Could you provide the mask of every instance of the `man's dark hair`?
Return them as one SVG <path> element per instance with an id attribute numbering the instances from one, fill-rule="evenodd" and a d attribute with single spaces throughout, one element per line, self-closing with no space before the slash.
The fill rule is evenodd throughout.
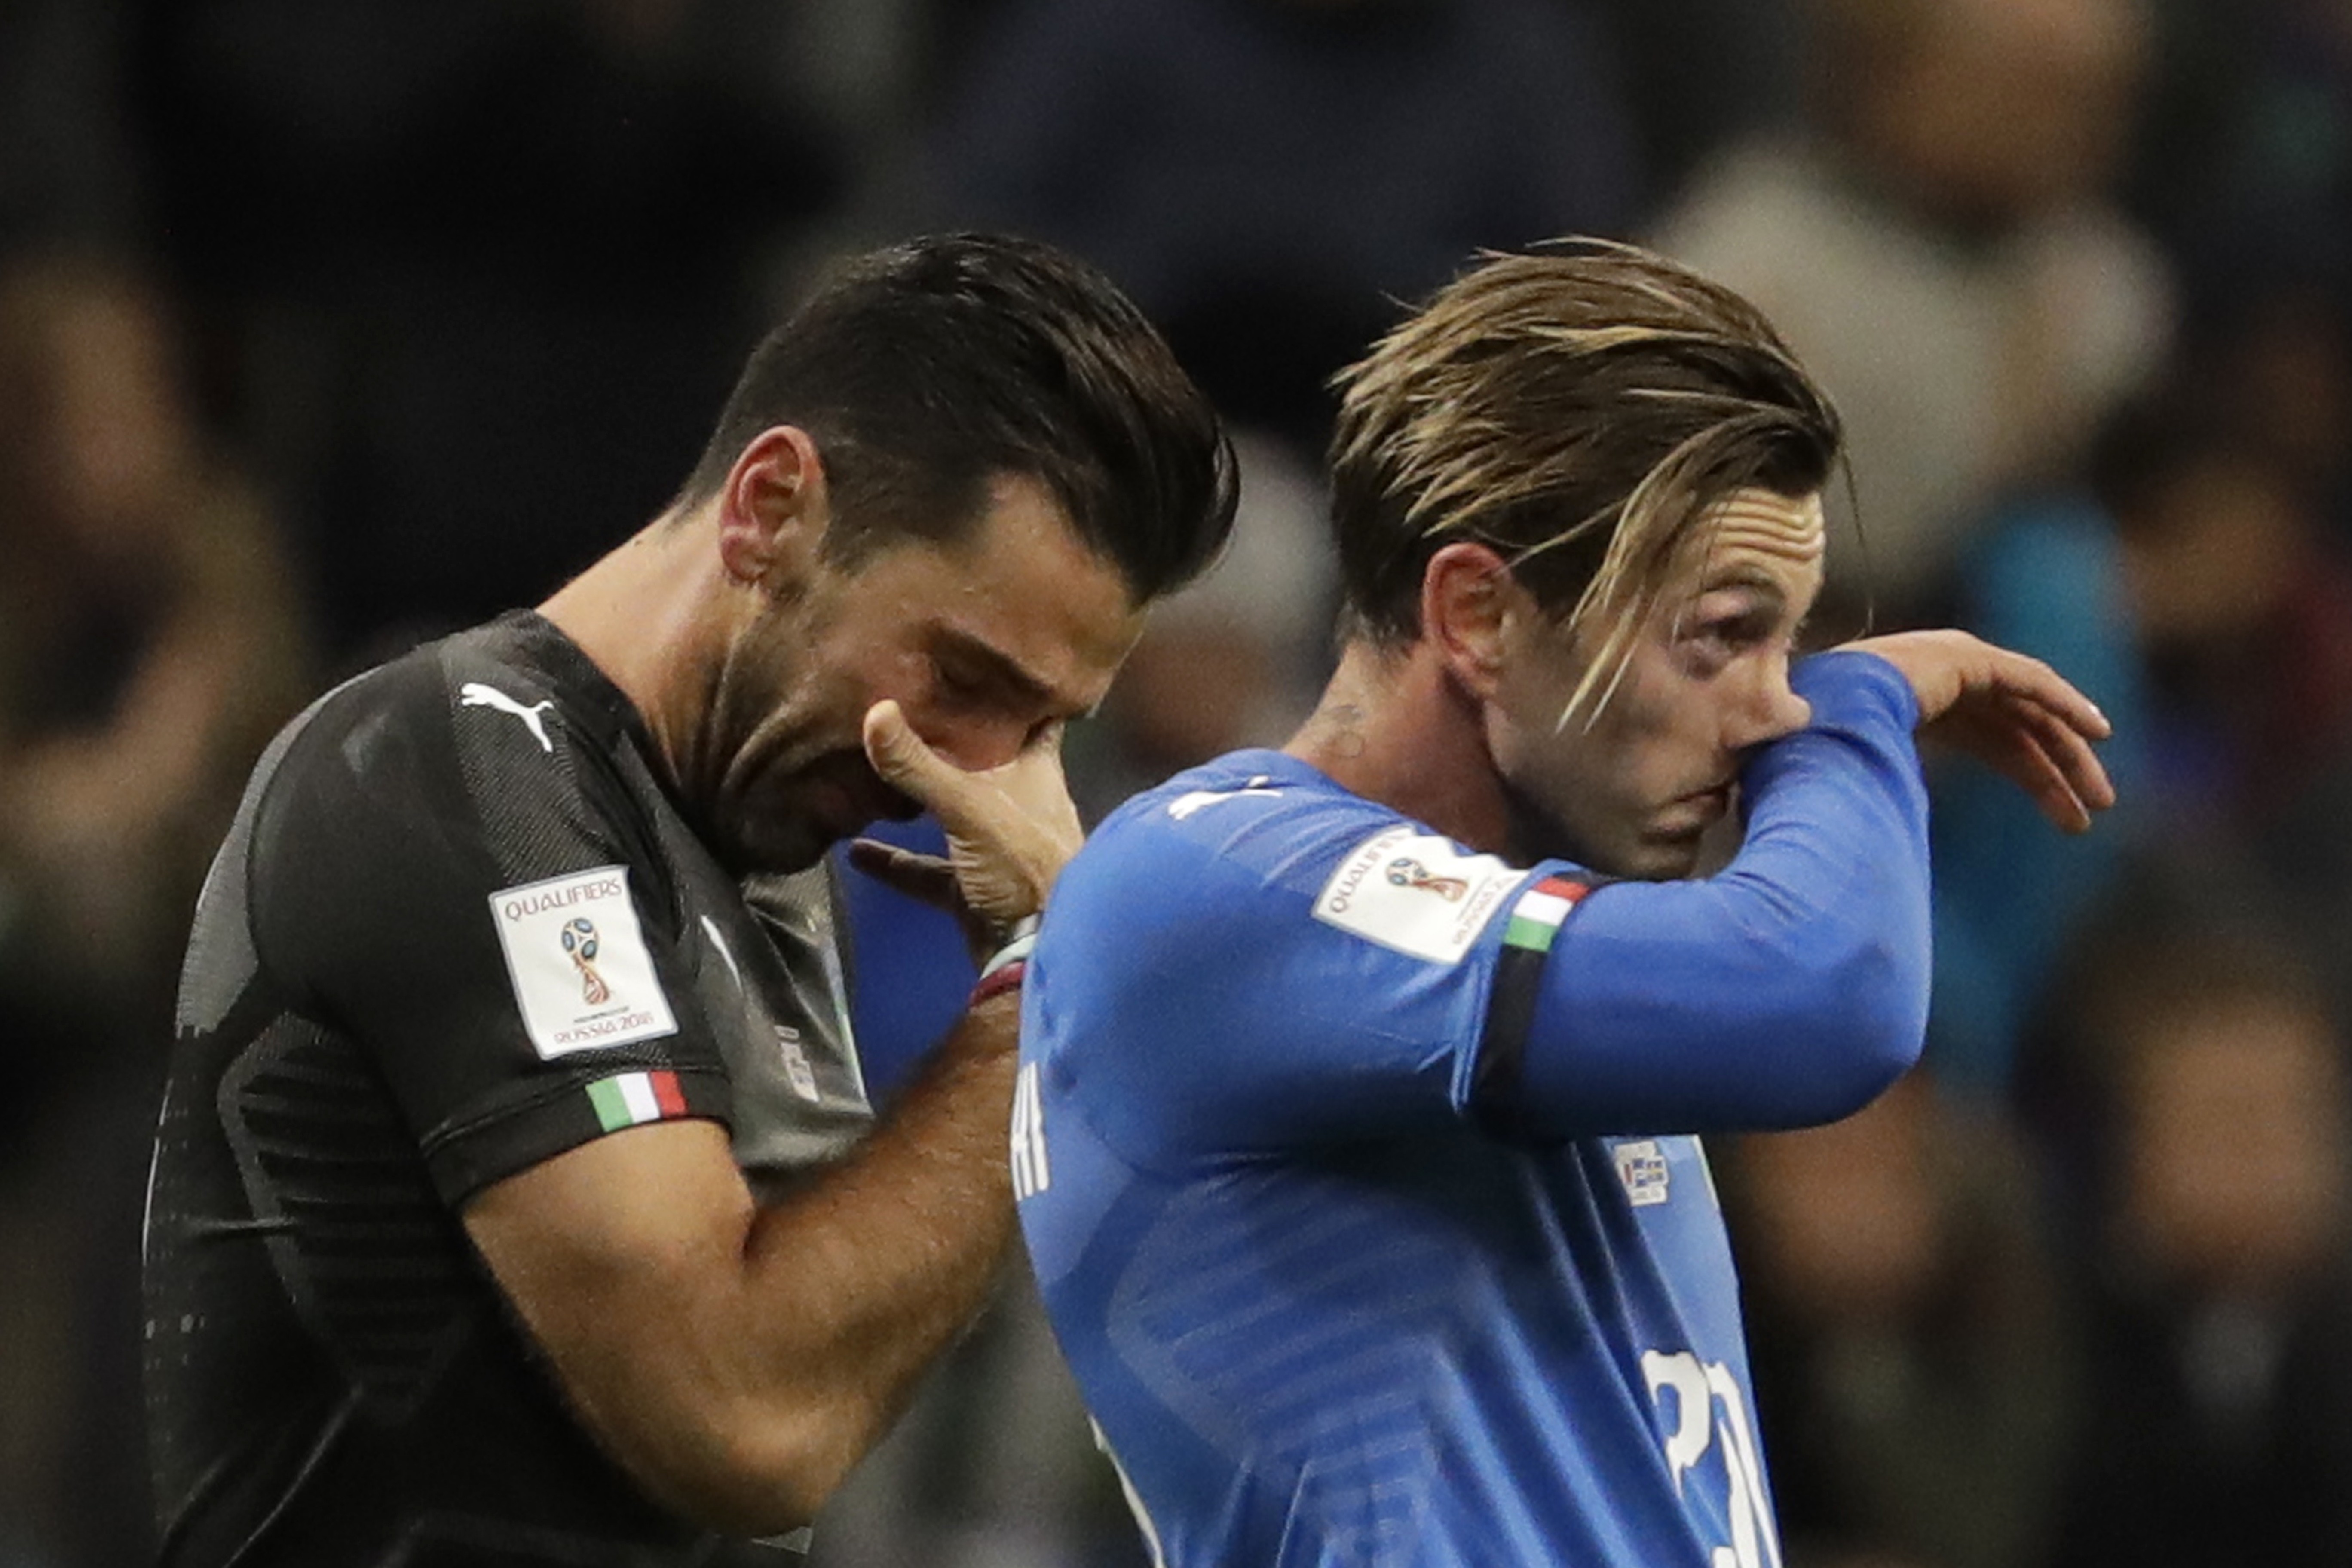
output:
<path id="1" fill-rule="evenodd" d="M 1442 290 L 1337 379 L 1343 399 L 1331 448 L 1332 512 L 1350 635 L 1392 648 L 1418 636 L 1422 576 L 1436 550 L 1458 539 L 1495 548 L 1549 616 L 1592 626 L 1601 637 L 1596 689 L 1625 650 L 1685 540 L 1733 490 L 1758 486 L 1797 500 L 1823 489 L 1838 459 L 1842 430 L 1834 410 L 1761 313 L 1735 293 L 1667 259 L 1632 247 L 1587 240 L 1534 255 L 1494 255 Z"/>
<path id="2" fill-rule="evenodd" d="M 894 541 L 953 542 L 983 514 L 989 481 L 1009 473 L 1039 480 L 1066 510 L 1087 545 L 1118 568 L 1139 603 L 1180 586 L 1213 559 L 1230 531 L 1238 491 L 1233 453 L 1213 410 L 1138 309 L 1097 268 L 1041 243 L 1000 236 L 954 234 L 913 239 L 840 264 L 754 351 L 674 510 L 684 510 L 717 494 L 744 447 L 768 427 L 793 424 L 809 432 L 824 462 L 833 515 L 824 541 L 830 558 L 853 564 Z"/>

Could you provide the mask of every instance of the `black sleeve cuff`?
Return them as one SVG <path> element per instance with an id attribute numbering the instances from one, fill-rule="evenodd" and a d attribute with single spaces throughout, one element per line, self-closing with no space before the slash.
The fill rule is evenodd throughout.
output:
<path id="1" fill-rule="evenodd" d="M 534 1085 L 531 1097 L 459 1124 L 436 1128 L 420 1141 L 430 1175 L 443 1201 L 454 1210 L 487 1186 L 612 1132 L 656 1121 L 703 1119 L 731 1126 L 731 1086 L 724 1073 L 709 1068 L 614 1063 L 556 1086 Z"/>

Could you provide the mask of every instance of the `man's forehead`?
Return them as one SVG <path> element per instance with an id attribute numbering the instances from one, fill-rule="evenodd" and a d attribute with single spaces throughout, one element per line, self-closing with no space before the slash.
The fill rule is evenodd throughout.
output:
<path id="1" fill-rule="evenodd" d="M 1787 589 L 1809 584 L 1819 575 L 1826 547 L 1826 521 L 1819 495 L 1793 499 L 1764 489 L 1749 488 L 1734 492 L 1708 514 L 1696 536 L 1705 552 L 1696 568 L 1705 584 L 1758 575 Z"/>
<path id="2" fill-rule="evenodd" d="M 978 525 L 941 552 L 946 579 L 931 605 L 936 636 L 968 648 L 976 645 L 1016 669 L 1027 682 L 1089 707 L 1139 635 L 1143 616 L 1117 564 L 1089 546 L 1045 488 L 1031 481 L 1001 479 L 992 486 L 992 505 Z"/>

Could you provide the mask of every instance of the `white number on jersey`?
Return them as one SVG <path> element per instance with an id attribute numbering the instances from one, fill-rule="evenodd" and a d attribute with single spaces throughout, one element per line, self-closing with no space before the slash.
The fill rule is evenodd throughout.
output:
<path id="1" fill-rule="evenodd" d="M 1710 1568 L 1780 1568 L 1781 1559 L 1776 1524 L 1765 1489 L 1762 1469 L 1740 1386 L 1725 1363 L 1702 1363 L 1692 1352 L 1645 1352 L 1641 1364 L 1654 1401 L 1669 1390 L 1675 1394 L 1675 1426 L 1666 1438 L 1664 1449 L 1679 1490 L 1686 1475 L 1720 1438 L 1729 1491 L 1726 1510 L 1732 1531 L 1731 1544 L 1713 1550 Z"/>
<path id="2" fill-rule="evenodd" d="M 1038 1081 L 1039 1065 L 1034 1062 L 1024 1065 L 1018 1073 L 1011 1121 L 1010 1142 L 1011 1169 L 1016 1200 L 1025 1199 L 1046 1190 L 1051 1181 L 1042 1120 L 1042 1100 Z"/>

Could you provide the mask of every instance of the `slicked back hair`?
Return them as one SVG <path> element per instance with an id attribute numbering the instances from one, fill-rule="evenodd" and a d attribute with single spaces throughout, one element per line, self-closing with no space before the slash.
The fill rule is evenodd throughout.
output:
<path id="1" fill-rule="evenodd" d="M 1336 379 L 1342 399 L 1331 449 L 1333 521 L 1347 609 L 1342 635 L 1394 649 L 1419 637 L 1422 578 L 1434 552 L 1454 540 L 1483 542 L 1502 555 L 1547 614 L 1599 640 L 1570 712 L 1610 690 L 1682 549 L 1732 491 L 1757 486 L 1796 500 L 1822 491 L 1838 463 L 1842 430 L 1835 411 L 1762 314 L 1735 293 L 1670 260 L 1631 246 L 1573 240 L 1532 255 L 1488 254 Z"/>
<path id="2" fill-rule="evenodd" d="M 1009 474 L 1040 480 L 1067 513 L 1084 542 L 1118 569 L 1139 605 L 1184 584 L 1213 559 L 1230 532 L 1238 490 L 1233 451 L 1214 411 L 1139 309 L 1099 270 L 1049 246 L 1016 237 L 962 233 L 920 238 L 850 259 L 835 268 L 753 352 L 673 510 L 681 513 L 718 493 L 744 448 L 766 428 L 791 424 L 809 432 L 824 463 L 832 513 L 824 545 L 831 560 L 853 566 L 893 542 L 952 543 L 985 513 L 990 480 Z"/>

